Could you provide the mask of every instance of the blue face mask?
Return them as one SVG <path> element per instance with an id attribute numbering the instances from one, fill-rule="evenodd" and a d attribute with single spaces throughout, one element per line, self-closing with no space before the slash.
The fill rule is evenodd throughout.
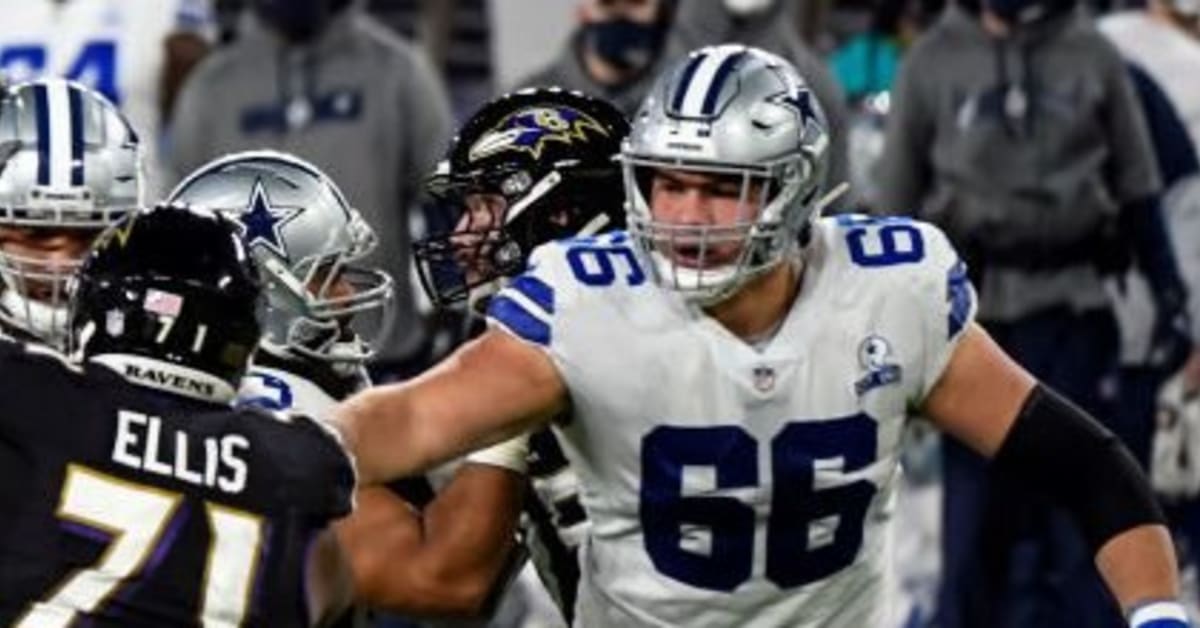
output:
<path id="1" fill-rule="evenodd" d="M 585 35 L 588 45 L 603 59 L 619 69 L 627 71 L 644 67 L 653 59 L 658 50 L 663 38 L 664 30 L 654 23 L 646 24 L 622 18 L 591 23 L 586 26 Z"/>

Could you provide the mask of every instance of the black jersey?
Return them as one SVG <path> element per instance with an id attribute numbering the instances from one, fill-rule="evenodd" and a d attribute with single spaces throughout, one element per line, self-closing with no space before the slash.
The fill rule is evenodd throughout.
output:
<path id="1" fill-rule="evenodd" d="M 100 364 L 76 370 L 43 349 L 0 341 L 0 625 L 63 626 L 79 623 L 96 626 L 297 626 L 310 624 L 305 596 L 308 547 L 329 521 L 349 513 L 354 480 L 351 465 L 335 439 L 315 422 L 197 401 L 132 384 Z"/>

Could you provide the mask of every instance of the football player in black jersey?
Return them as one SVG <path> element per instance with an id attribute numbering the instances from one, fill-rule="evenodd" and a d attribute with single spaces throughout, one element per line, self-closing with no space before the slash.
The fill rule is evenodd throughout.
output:
<path id="1" fill-rule="evenodd" d="M 67 306 L 67 281 L 100 231 L 140 205 L 139 137 L 107 98 L 78 83 L 59 79 L 48 79 L 0 88 L 0 330 L 10 336 L 61 346 L 65 338 Z"/>
<path id="2" fill-rule="evenodd" d="M 532 249 L 554 239 L 594 235 L 625 226 L 620 168 L 614 160 L 630 127 L 622 114 L 608 103 L 579 93 L 552 88 L 537 88 L 502 96 L 482 107 L 463 127 L 427 186 L 442 207 L 445 231 L 413 244 L 421 282 L 435 304 L 445 307 L 466 301 L 471 312 L 484 312 L 489 296 L 524 269 Z M 542 429 L 529 436 L 528 472 L 531 489 L 525 507 L 529 524 L 524 531 L 536 569 L 567 621 L 571 621 L 579 575 L 577 551 L 589 525 L 578 495 L 578 482 L 552 429 Z M 559 423 L 570 421 L 569 414 L 559 418 Z"/>
<path id="3" fill-rule="evenodd" d="M 83 262 L 71 303 L 69 326 L 74 362 L 41 345 L 0 341 L 0 574 L 0 625 L 26 627 L 69 626 L 298 626 L 314 624 L 339 607 L 348 594 L 347 578 L 338 572 L 329 522 L 350 512 L 354 478 L 352 466 L 336 439 L 311 419 L 231 407 L 236 387 L 259 340 L 262 283 L 233 222 L 216 214 L 175 208 L 159 208 L 126 217 L 102 235 Z"/>
<path id="4" fill-rule="evenodd" d="M 338 401 L 370 385 L 364 366 L 385 330 L 393 279 L 365 261 L 375 245 L 375 232 L 346 201 L 334 182 L 315 166 L 292 155 L 271 151 L 251 151 L 218 158 L 187 177 L 171 195 L 171 201 L 217 211 L 239 223 L 250 255 L 257 260 L 267 286 L 264 334 L 252 363 L 240 385 L 239 403 L 285 412 L 298 412 L 319 418 L 327 414 Z M 358 495 L 356 513 L 337 524 L 337 534 L 355 584 L 356 599 L 363 604 L 410 614 L 469 616 L 485 612 L 494 586 L 513 549 L 523 487 L 524 443 L 488 449 L 470 458 L 431 502 L 413 505 L 388 488 L 365 490 Z M 512 455 L 496 455 L 514 447 L 521 453 L 519 464 L 505 463 Z M 421 515 L 413 506 L 424 506 Z"/>

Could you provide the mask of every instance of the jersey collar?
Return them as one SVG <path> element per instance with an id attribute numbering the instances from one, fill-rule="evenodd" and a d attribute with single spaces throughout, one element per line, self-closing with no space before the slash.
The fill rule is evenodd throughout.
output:
<path id="1" fill-rule="evenodd" d="M 112 370 L 131 383 L 149 388 L 206 402 L 227 405 L 232 404 L 236 394 L 235 389 L 227 382 L 217 377 L 199 370 L 146 357 L 126 354 L 102 354 L 89 357 L 89 362 L 98 364 Z"/>

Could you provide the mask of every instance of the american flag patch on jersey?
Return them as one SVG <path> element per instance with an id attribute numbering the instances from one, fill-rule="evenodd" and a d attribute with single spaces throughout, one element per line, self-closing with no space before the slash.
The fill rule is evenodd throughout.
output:
<path id="1" fill-rule="evenodd" d="M 179 295 L 155 289 L 149 289 L 144 297 L 143 308 L 145 310 L 163 316 L 178 317 L 182 307 L 183 301 L 183 297 Z"/>

